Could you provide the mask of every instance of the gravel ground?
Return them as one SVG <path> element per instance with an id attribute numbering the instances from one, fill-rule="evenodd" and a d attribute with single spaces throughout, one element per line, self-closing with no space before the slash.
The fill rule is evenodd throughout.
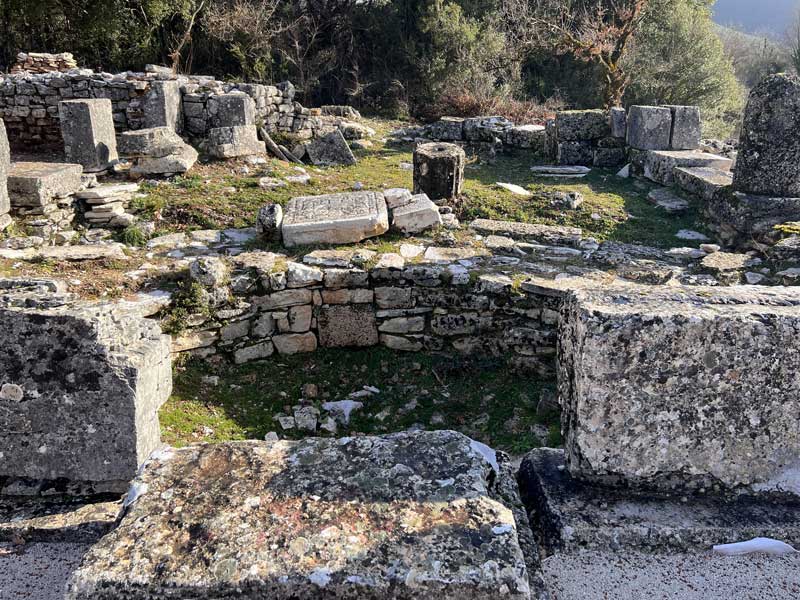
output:
<path id="1" fill-rule="evenodd" d="M 19 554 L 14 552 L 16 548 L 8 544 L 0 544 L 0 600 L 63 600 L 65 585 L 69 577 L 91 545 L 87 544 L 61 543 L 31 543 L 24 546 Z"/>
<path id="2" fill-rule="evenodd" d="M 552 600 L 797 600 L 800 596 L 800 554 L 785 556 L 750 555 L 741 557 L 724 557 L 710 553 L 675 555 L 627 553 L 622 554 L 587 551 L 576 555 L 553 555 L 543 562 L 543 576 Z"/>

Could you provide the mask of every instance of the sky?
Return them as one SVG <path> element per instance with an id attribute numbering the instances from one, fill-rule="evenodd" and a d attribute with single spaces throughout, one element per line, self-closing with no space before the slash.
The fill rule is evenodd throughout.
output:
<path id="1" fill-rule="evenodd" d="M 717 0 L 714 9 L 714 18 L 717 23 L 724 25 L 732 25 L 741 30 L 751 33 L 765 33 L 782 34 L 787 30 L 792 19 L 796 12 L 800 7 L 800 0 Z"/>

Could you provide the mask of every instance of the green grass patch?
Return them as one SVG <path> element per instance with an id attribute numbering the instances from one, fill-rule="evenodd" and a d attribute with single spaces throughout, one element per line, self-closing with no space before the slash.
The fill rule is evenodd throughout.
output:
<path id="1" fill-rule="evenodd" d="M 558 413 L 537 414 L 537 405 L 542 394 L 552 394 L 554 382 L 515 372 L 500 360 L 471 359 L 433 354 L 396 353 L 384 348 L 371 348 L 362 350 L 339 350 L 323 349 L 311 354 L 280 357 L 240 366 L 218 363 L 192 361 L 176 369 L 174 395 L 162 409 L 160 416 L 165 441 L 177 446 L 200 441 L 219 441 L 261 438 L 272 430 L 287 438 L 303 437 L 297 430 L 282 431 L 274 416 L 280 413 L 292 414 L 292 406 L 300 404 L 302 385 L 309 383 L 317 384 L 320 394 L 313 402 L 319 407 L 323 402 L 342 400 L 366 386 L 375 386 L 381 393 L 357 400 L 364 402 L 364 408 L 353 412 L 349 426 L 341 426 L 335 435 L 377 434 L 404 430 L 417 425 L 427 430 L 455 429 L 499 449 L 518 454 L 541 445 L 560 445 Z M 217 385 L 210 384 L 208 376 L 220 377 Z"/>

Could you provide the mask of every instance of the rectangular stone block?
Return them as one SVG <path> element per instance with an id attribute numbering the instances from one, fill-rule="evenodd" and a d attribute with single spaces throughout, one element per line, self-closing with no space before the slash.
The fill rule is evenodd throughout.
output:
<path id="1" fill-rule="evenodd" d="M 243 125 L 241 126 L 221 127 L 210 130 L 208 136 L 208 151 L 212 156 L 223 159 L 262 154 L 266 152 L 265 142 L 259 140 L 255 125 Z"/>
<path id="2" fill-rule="evenodd" d="M 238 93 L 230 93 L 211 96 L 208 101 L 208 111 L 211 116 L 212 127 L 231 127 L 255 125 L 255 118 L 256 110 L 254 100 L 246 94 L 240 92 Z"/>
<path id="3" fill-rule="evenodd" d="M 181 132 L 183 128 L 183 105 L 181 97 L 180 83 L 176 80 L 168 80 L 164 81 L 153 81 L 144 101 L 144 128 L 166 127 L 175 132 Z"/>
<path id="4" fill-rule="evenodd" d="M 65 146 L 65 155 L 68 162 L 81 164 L 86 172 L 102 171 L 118 160 L 112 106 L 110 99 L 83 99 L 79 100 L 64 100 L 59 105 L 59 116 L 62 135 Z"/>
<path id="5" fill-rule="evenodd" d="M 320 308 L 317 317 L 320 345 L 324 347 L 360 347 L 376 345 L 378 341 L 378 332 L 376 324 L 375 311 L 373 305 L 331 305 Z"/>
<path id="6" fill-rule="evenodd" d="M 42 207 L 52 203 L 56 199 L 65 198 L 77 192 L 81 187 L 82 166 L 78 164 L 31 162 L 17 162 L 12 165 L 8 178 L 8 186 L 12 207 Z"/>
<path id="7" fill-rule="evenodd" d="M 596 140 L 611 135 L 611 127 L 608 110 L 571 110 L 557 112 L 555 120 L 559 142 Z"/>
<path id="8" fill-rule="evenodd" d="M 523 547 L 527 527 L 507 458 L 453 431 L 397 433 L 388 436 L 267 442 L 252 441 L 197 445 L 171 451 L 148 463 L 135 485 L 142 492 L 116 529 L 93 546 L 69 582 L 67 600 L 182 598 L 225 598 L 289 600 L 319 598 L 481 600 L 528 600 L 531 596 Z"/>
<path id="9" fill-rule="evenodd" d="M 581 479 L 661 489 L 772 491 L 800 494 L 797 470 L 800 459 L 800 380 L 796 375 L 800 367 L 797 333 L 800 329 L 800 289 L 741 286 L 729 288 L 680 287 L 659 289 L 633 285 L 602 290 L 575 291 L 565 302 L 559 326 L 559 391 L 568 468 L 573 476 Z"/>
<path id="10" fill-rule="evenodd" d="M 592 166 L 594 158 L 594 151 L 592 143 L 588 141 L 569 141 L 563 142 L 559 141 L 557 145 L 557 161 L 559 165 L 575 165 Z"/>
<path id="11" fill-rule="evenodd" d="M 729 171 L 733 163 L 731 159 L 725 157 L 704 152 L 687 150 L 686 151 L 668 150 L 657 151 L 653 150 L 645 153 L 643 164 L 643 176 L 662 185 L 669 186 L 674 185 L 674 170 L 679 167 L 707 167 L 725 171 Z"/>
<path id="12" fill-rule="evenodd" d="M 623 141 L 626 137 L 627 131 L 627 114 L 624 108 L 614 107 L 610 109 L 610 116 L 611 136 L 615 138 L 621 138 Z"/>
<path id="13" fill-rule="evenodd" d="M 288 247 L 303 245 L 354 243 L 386 232 L 389 228 L 387 207 L 382 194 L 367 191 L 293 198 L 287 205 L 282 227 L 283 243 Z"/>
<path id="14" fill-rule="evenodd" d="M 627 144 L 633 148 L 641 150 L 669 150 L 670 142 L 672 126 L 672 113 L 670 108 L 650 106 L 631 106 L 628 111 L 627 126 Z"/>
<path id="15" fill-rule="evenodd" d="M 123 492 L 143 461 L 161 444 L 157 412 L 172 390 L 169 337 L 162 334 L 156 323 L 118 305 L 72 301 L 53 281 L 0 280 L 3 295 L 0 305 L 0 329 L 4 337 L 0 349 L 0 484 L 3 493 L 82 493 Z"/>
<path id="16" fill-rule="evenodd" d="M 392 228 L 396 231 L 403 233 L 418 233 L 427 229 L 441 225 L 442 221 L 438 207 L 430 200 L 426 194 L 418 194 L 411 197 L 409 201 L 403 205 L 395 208 L 392 212 Z"/>
<path id="17" fill-rule="evenodd" d="M 699 106 L 681 106 L 669 105 L 665 107 L 671 110 L 672 116 L 672 127 L 670 139 L 670 148 L 673 150 L 693 150 L 700 147 L 701 137 L 701 119 Z"/>

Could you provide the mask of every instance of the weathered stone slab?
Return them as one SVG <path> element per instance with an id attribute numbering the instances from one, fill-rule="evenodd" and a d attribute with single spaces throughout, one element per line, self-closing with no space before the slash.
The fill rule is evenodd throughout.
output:
<path id="1" fill-rule="evenodd" d="M 89 493 L 124 491 L 140 464 L 160 444 L 157 411 L 171 392 L 171 370 L 168 336 L 162 335 L 157 324 L 108 303 L 76 303 L 59 292 L 59 286 L 47 281 L 30 282 L 0 279 L 0 327 L 5 337 L 0 349 L 0 478 L 4 494 L 84 490 Z"/>
<path id="2" fill-rule="evenodd" d="M 118 159 L 111 100 L 103 99 L 66 100 L 59 103 L 59 116 L 62 135 L 65 146 L 65 157 L 68 162 L 81 164 L 86 172 L 103 171 Z"/>
<path id="3" fill-rule="evenodd" d="M 556 113 L 555 123 L 559 142 L 596 140 L 611 135 L 611 128 L 609 112 L 605 110 L 597 109 L 595 110 L 574 110 L 560 111 Z"/>
<path id="4" fill-rule="evenodd" d="M 324 347 L 360 347 L 376 345 L 378 341 L 378 332 L 376 324 L 374 307 L 370 304 L 362 305 L 342 305 L 322 306 L 317 317 L 320 341 L 320 345 Z"/>
<path id="5" fill-rule="evenodd" d="M 7 179 L 11 165 L 10 158 L 10 148 L 4 124 L 0 118 L 0 232 L 7 227 L 8 217 L 2 218 L 10 211 L 10 203 L 9 194 L 7 188 Z"/>
<path id="6" fill-rule="evenodd" d="M 265 143 L 259 140 L 256 127 L 252 125 L 238 126 L 222 127 L 211 129 L 208 134 L 208 153 L 217 158 L 225 159 L 266 153 Z"/>
<path id="7" fill-rule="evenodd" d="M 310 160 L 314 165 L 321 166 L 350 165 L 356 164 L 356 159 L 341 132 L 338 129 L 323 136 L 314 139 L 306 145 L 306 151 Z"/>
<path id="8" fill-rule="evenodd" d="M 180 132 L 183 127 L 183 117 L 181 85 L 177 80 L 166 80 L 162 81 L 152 81 L 144 102 L 144 123 L 146 128 L 165 127 L 175 132 Z"/>
<path id="9" fill-rule="evenodd" d="M 287 204 L 282 226 L 283 243 L 288 247 L 301 245 L 354 243 L 386 232 L 389 228 L 386 204 L 381 194 L 374 192 L 353 192 L 318 196 L 311 196 L 294 198 Z"/>
<path id="10" fill-rule="evenodd" d="M 603 290 L 578 290 L 565 301 L 559 331 L 559 386 L 568 468 L 577 478 L 659 488 L 777 490 L 800 494 L 800 422 L 796 417 L 800 402 L 799 355 L 796 336 L 800 328 L 800 289 L 746 287 L 724 288 L 628 286 Z"/>
<path id="11" fill-rule="evenodd" d="M 606 550 L 617 549 L 648 551 L 706 551 L 716 544 L 731 543 L 757 537 L 791 540 L 800 539 L 800 501 L 792 499 L 778 502 L 745 496 L 729 497 L 710 495 L 687 498 L 676 495 L 599 486 L 573 478 L 565 467 L 564 450 L 536 449 L 527 454 L 521 464 L 519 478 L 521 493 L 528 510 L 537 513 L 543 550 L 549 554 L 554 552 L 573 553 L 588 549 Z"/>
<path id="12" fill-rule="evenodd" d="M 163 148 L 155 153 L 164 155 L 160 156 L 148 156 L 139 158 L 131 169 L 131 175 L 138 176 L 163 175 L 168 174 L 184 173 L 190 170 L 196 162 L 199 156 L 198 152 L 191 145 L 183 143 L 169 148 L 170 152 L 164 153 L 167 150 Z"/>
<path id="13" fill-rule="evenodd" d="M 674 169 L 681 167 L 701 167 L 712 168 L 724 171 L 729 171 L 734 161 L 725 157 L 704 152 L 689 150 L 685 151 L 669 150 L 654 151 L 645 152 L 643 167 L 645 177 L 662 185 L 669 186 L 674 185 Z"/>
<path id="14" fill-rule="evenodd" d="M 647 197 L 648 201 L 669 213 L 678 213 L 685 212 L 689 207 L 689 202 L 668 188 L 661 187 L 650 191 Z"/>
<path id="15" fill-rule="evenodd" d="M 796 117 L 800 110 L 800 79 L 794 76 L 780 74 L 767 77 L 751 91 L 743 120 L 734 179 L 734 190 L 750 194 L 778 197 L 800 197 L 800 120 Z"/>
<path id="16" fill-rule="evenodd" d="M 673 176 L 675 184 L 683 190 L 706 201 L 710 201 L 719 190 L 732 184 L 733 177 L 731 171 L 726 171 L 713 167 L 675 167 L 673 170 Z"/>
<path id="17" fill-rule="evenodd" d="M 670 148 L 670 141 L 672 122 L 672 114 L 670 108 L 650 106 L 631 106 L 628 111 L 627 126 L 627 142 L 629 146 L 641 150 L 666 150 Z"/>
<path id="18" fill-rule="evenodd" d="M 668 105 L 665 107 L 671 110 L 672 118 L 672 128 L 670 138 L 670 149 L 675 150 L 693 150 L 700 147 L 701 137 L 701 119 L 699 106 L 691 106 Z"/>
<path id="19" fill-rule="evenodd" d="M 8 174 L 8 186 L 12 207 L 40 207 L 51 203 L 56 199 L 65 198 L 79 190 L 82 186 L 81 177 L 83 170 L 82 166 L 78 164 L 31 162 L 14 162 Z"/>
<path id="20" fill-rule="evenodd" d="M 185 145 L 183 139 L 172 129 L 168 127 L 153 127 L 149 128 L 122 132 L 118 138 L 118 151 L 120 155 L 128 157 L 161 157 L 173 153 L 176 147 Z"/>
<path id="21" fill-rule="evenodd" d="M 707 202 L 704 212 L 707 220 L 713 229 L 715 229 L 722 244 L 734 247 L 749 247 L 753 241 L 769 241 L 774 233 L 774 226 L 790 221 L 800 221 L 800 198 L 780 198 L 735 192 L 730 188 L 722 188 L 716 193 L 711 201 Z"/>
<path id="22" fill-rule="evenodd" d="M 167 597 L 305 598 L 486 600 L 531 598 L 521 540 L 524 516 L 514 507 L 513 481 L 508 480 L 507 460 L 455 431 L 397 433 L 389 436 L 294 441 L 225 443 L 182 448 L 149 463 L 136 483 L 143 492 L 116 529 L 94 546 L 72 578 L 67 595 L 68 600 L 123 598 L 134 600 Z"/>
<path id="23" fill-rule="evenodd" d="M 476 219 L 468 227 L 481 234 L 507 236 L 518 240 L 564 246 L 577 246 L 582 239 L 582 229 L 565 226 L 552 226 L 517 222 L 486 219 Z"/>

